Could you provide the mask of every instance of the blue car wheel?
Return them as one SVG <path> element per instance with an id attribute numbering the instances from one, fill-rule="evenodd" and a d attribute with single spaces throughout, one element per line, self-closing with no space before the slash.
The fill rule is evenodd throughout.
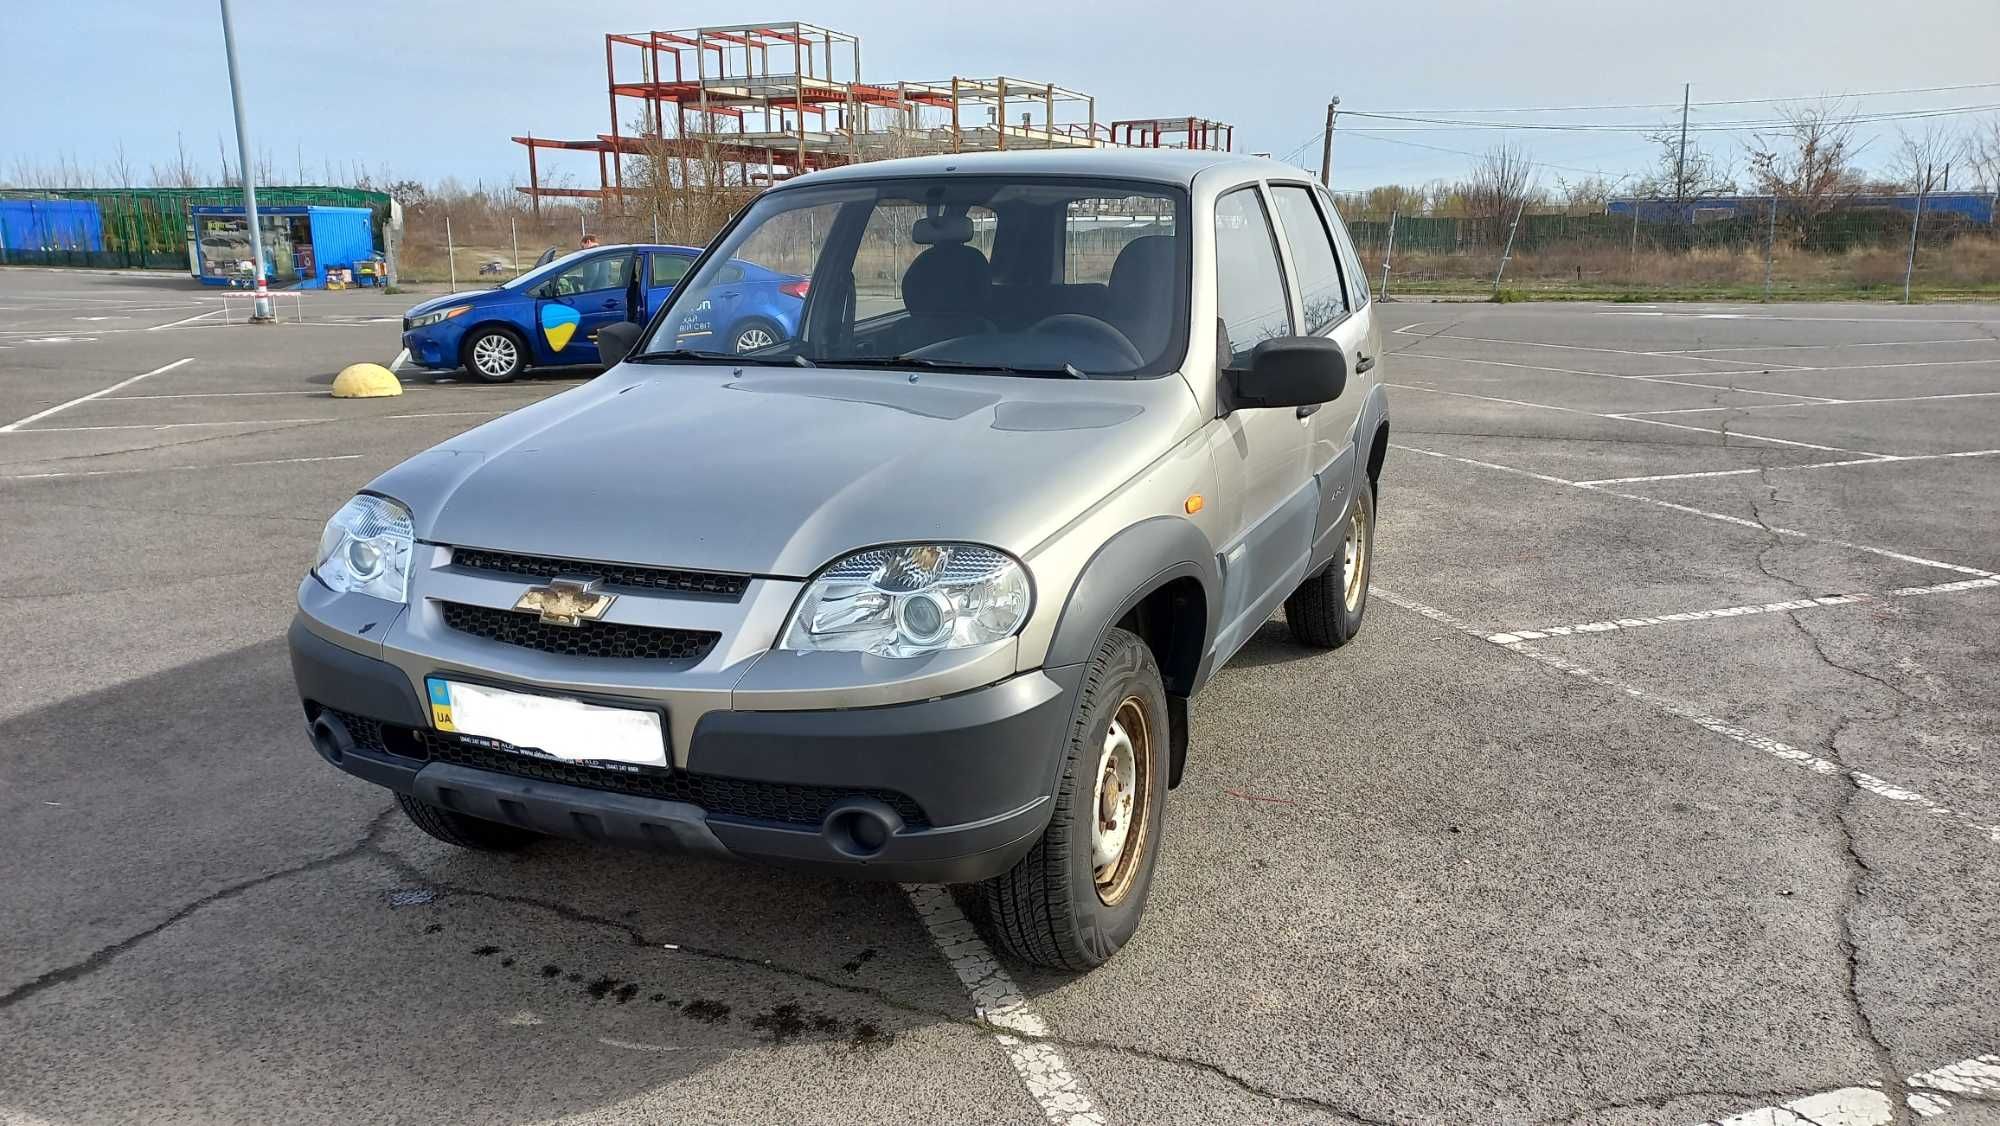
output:
<path id="1" fill-rule="evenodd" d="M 730 337 L 731 351 L 739 353 L 753 351 L 771 346 L 786 339 L 786 334 L 778 325 L 761 318 L 750 318 L 739 322 L 734 326 Z"/>
<path id="2" fill-rule="evenodd" d="M 481 380 L 489 382 L 506 382 L 521 373 L 527 366 L 527 353 L 525 344 L 517 333 L 501 326 L 484 326 L 469 334 L 464 345 L 464 367 Z"/>

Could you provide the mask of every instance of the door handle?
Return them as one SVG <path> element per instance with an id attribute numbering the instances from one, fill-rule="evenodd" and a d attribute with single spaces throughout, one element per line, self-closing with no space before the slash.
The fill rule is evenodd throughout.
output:
<path id="1" fill-rule="evenodd" d="M 619 308 L 620 302 L 615 299 L 606 299 L 600 307 L 607 310 Z"/>
<path id="2" fill-rule="evenodd" d="M 1322 409 L 1323 404 L 1306 404 L 1296 408 L 1295 417 L 1302 420 L 1308 418 Z"/>
<path id="3" fill-rule="evenodd" d="M 1358 359 L 1355 369 L 1357 374 L 1369 372 L 1375 365 L 1376 359 L 1373 355 L 1361 355 Z"/>

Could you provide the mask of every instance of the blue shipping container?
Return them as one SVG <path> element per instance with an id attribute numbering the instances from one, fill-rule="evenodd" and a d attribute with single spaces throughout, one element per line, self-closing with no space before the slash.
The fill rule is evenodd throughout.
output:
<path id="1" fill-rule="evenodd" d="M 376 256 L 371 209 L 363 207 L 296 205 L 258 208 L 267 277 L 273 287 L 323 288 L 328 268 L 351 268 L 356 261 Z M 196 237 L 194 271 L 204 285 L 244 284 L 250 244 L 242 206 L 197 206 L 190 209 Z"/>
<path id="2" fill-rule="evenodd" d="M 0 261 L 6 261 L 6 252 L 99 251 L 104 250 L 101 212 L 95 201 L 56 199 L 0 199 Z"/>

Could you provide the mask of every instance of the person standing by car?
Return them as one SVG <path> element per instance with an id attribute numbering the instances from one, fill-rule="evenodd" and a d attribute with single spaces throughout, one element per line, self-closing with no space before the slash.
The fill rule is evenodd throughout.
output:
<path id="1" fill-rule="evenodd" d="M 600 240 L 596 235 L 588 233 L 584 233 L 580 240 L 579 249 L 584 250 L 594 249 L 600 245 Z"/>

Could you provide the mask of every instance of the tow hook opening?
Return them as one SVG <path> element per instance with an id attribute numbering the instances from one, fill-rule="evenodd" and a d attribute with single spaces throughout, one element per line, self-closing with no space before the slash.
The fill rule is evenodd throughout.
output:
<path id="1" fill-rule="evenodd" d="M 903 826 L 902 818 L 885 803 L 872 800 L 861 800 L 842 804 L 828 814 L 823 825 L 822 833 L 832 847 L 843 854 L 858 859 L 865 859 L 877 855 Z"/>
<path id="2" fill-rule="evenodd" d="M 330 763 L 339 764 L 354 744 L 345 724 L 337 717 L 323 711 L 310 724 L 310 737 L 315 750 Z"/>

